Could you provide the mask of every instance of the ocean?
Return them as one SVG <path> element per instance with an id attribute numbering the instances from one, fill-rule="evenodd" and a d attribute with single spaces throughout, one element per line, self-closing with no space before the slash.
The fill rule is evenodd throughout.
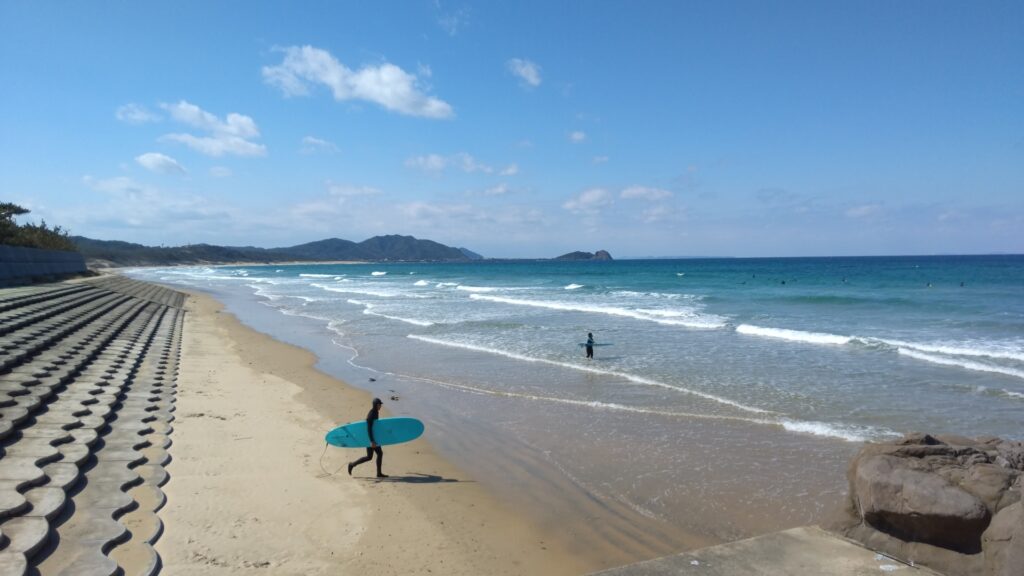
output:
<path id="1" fill-rule="evenodd" d="M 629 260 L 607 262 L 491 261 L 452 264 L 398 263 L 149 268 L 128 271 L 132 277 L 212 292 L 247 325 L 317 352 L 323 369 L 384 398 L 391 413 L 415 415 L 428 423 L 427 438 L 447 457 L 550 524 L 578 530 L 583 541 L 615 545 L 639 558 L 674 551 L 682 531 L 720 541 L 823 520 L 846 492 L 845 465 L 863 442 L 896 437 L 910 431 L 1024 439 L 1024 256 L 937 256 L 927 257 Z M 590 332 L 599 344 L 591 361 L 580 346 Z M 355 407 L 338 422 L 361 418 L 367 407 Z M 595 516 L 611 528 L 596 528 Z"/>

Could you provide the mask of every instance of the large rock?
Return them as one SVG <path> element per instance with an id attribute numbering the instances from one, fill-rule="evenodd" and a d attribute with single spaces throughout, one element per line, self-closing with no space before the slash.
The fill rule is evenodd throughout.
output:
<path id="1" fill-rule="evenodd" d="M 852 461 L 848 473 L 850 492 L 844 518 L 835 526 L 844 534 L 895 556 L 925 564 L 952 575 L 1024 576 L 1024 542 L 1021 535 L 1021 479 L 1024 474 L 1024 444 L 995 438 L 971 438 L 914 434 L 892 442 L 866 445 Z"/>
<path id="2" fill-rule="evenodd" d="M 983 535 L 984 563 L 984 574 L 994 576 L 1020 576 L 1024 571 L 1024 514 L 1021 502 L 1017 502 L 1000 511 L 993 519 L 990 526 Z"/>
<path id="3" fill-rule="evenodd" d="M 981 536 L 990 521 L 990 513 L 980 499 L 948 481 L 940 475 L 916 470 L 906 465 L 905 459 L 889 455 L 873 455 L 859 462 L 855 470 L 854 486 L 861 515 L 870 525 L 904 540 L 922 542 L 967 553 L 979 552 L 981 548 Z"/>

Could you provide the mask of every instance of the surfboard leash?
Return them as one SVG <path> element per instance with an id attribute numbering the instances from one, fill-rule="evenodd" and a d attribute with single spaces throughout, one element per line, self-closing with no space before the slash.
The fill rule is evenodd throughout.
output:
<path id="1" fill-rule="evenodd" d="M 322 470 L 327 477 L 333 476 L 346 466 L 346 464 L 344 464 L 335 471 L 333 472 L 328 472 L 323 464 L 323 459 L 330 444 L 325 442 L 325 447 L 320 457 L 319 463 Z"/>

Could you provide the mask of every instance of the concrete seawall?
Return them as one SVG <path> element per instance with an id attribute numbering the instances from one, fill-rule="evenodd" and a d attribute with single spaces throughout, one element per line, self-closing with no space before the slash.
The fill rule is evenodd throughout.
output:
<path id="1" fill-rule="evenodd" d="M 0 286 L 28 283 L 37 277 L 56 277 L 84 273 L 87 269 L 83 255 L 77 252 L 49 250 L 0 245 Z"/>

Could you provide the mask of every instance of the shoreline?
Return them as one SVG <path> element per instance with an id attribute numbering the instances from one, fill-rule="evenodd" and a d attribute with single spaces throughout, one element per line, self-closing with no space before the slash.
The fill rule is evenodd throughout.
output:
<path id="1" fill-rule="evenodd" d="M 323 433 L 339 423 L 363 418 L 372 396 L 316 369 L 317 355 L 246 327 L 210 294 L 183 289 L 188 295 L 174 428 L 166 506 L 161 512 L 165 532 L 156 545 L 168 574 L 226 574 L 264 566 L 278 573 L 307 573 L 331 569 L 386 574 L 442 573 L 451 574 L 579 574 L 607 567 L 574 550 L 564 537 L 544 530 L 483 488 L 461 470 L 437 455 L 425 440 L 387 447 L 383 470 L 392 477 L 382 481 L 369 477 L 373 464 L 364 464 L 349 479 L 342 466 L 361 452 L 323 447 Z"/>

